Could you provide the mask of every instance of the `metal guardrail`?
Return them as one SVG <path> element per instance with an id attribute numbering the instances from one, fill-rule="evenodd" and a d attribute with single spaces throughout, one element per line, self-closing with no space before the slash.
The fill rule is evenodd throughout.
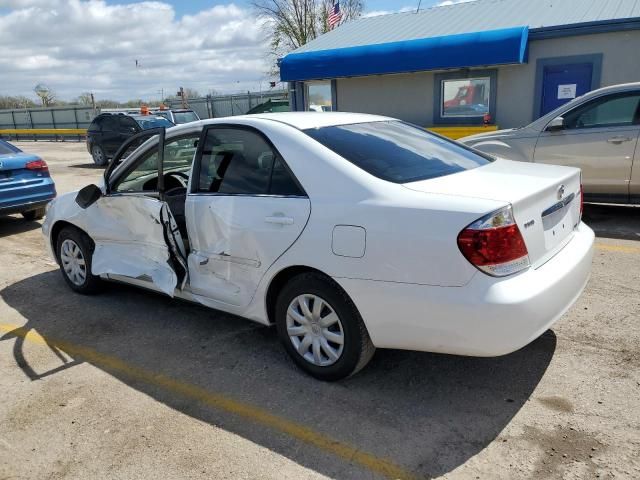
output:
<path id="1" fill-rule="evenodd" d="M 81 141 L 86 137 L 87 129 L 68 128 L 52 129 L 38 129 L 21 128 L 17 129 L 0 129 L 0 138 L 8 137 L 8 140 L 22 140 L 31 139 L 35 141 L 39 139 L 51 139 L 55 141 L 59 139 L 63 140 L 67 137 L 77 137 L 77 141 Z"/>

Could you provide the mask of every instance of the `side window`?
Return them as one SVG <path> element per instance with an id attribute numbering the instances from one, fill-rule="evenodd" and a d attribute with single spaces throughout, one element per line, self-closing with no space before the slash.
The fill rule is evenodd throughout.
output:
<path id="1" fill-rule="evenodd" d="M 273 173 L 272 173 L 270 189 L 269 193 L 273 195 L 300 196 L 305 196 L 304 192 L 292 176 L 283 161 L 280 157 L 276 157 L 273 167 Z"/>
<path id="2" fill-rule="evenodd" d="M 638 121 L 638 108 L 640 101 L 640 93 L 634 93 L 630 94 L 624 94 L 614 95 L 592 101 L 569 112 L 564 115 L 564 124 L 566 129 L 598 128 L 620 126 L 628 126 L 632 125 Z"/>
<path id="3" fill-rule="evenodd" d="M 169 188 L 168 183 L 172 186 L 181 186 L 175 182 L 184 183 L 185 188 L 190 174 L 199 134 L 167 141 L 165 145 L 163 170 L 165 181 L 165 188 Z M 158 166 L 158 151 L 157 146 L 140 158 L 132 169 L 118 183 L 113 189 L 114 192 L 129 193 L 153 192 L 157 191 Z"/>
<path id="4" fill-rule="evenodd" d="M 103 122 L 103 118 L 98 117 L 93 120 L 88 128 L 88 131 L 93 132 L 97 132 L 101 131 L 101 126 Z"/>
<path id="5" fill-rule="evenodd" d="M 118 130 L 118 124 L 117 119 L 113 116 L 106 116 L 101 122 L 101 127 L 103 131 L 108 131 L 112 132 Z"/>
<path id="6" fill-rule="evenodd" d="M 208 131 L 204 142 L 200 166 L 200 173 L 198 181 L 198 192 L 233 194 L 259 195 L 263 194 L 284 195 L 304 195 L 278 155 L 264 138 L 257 133 L 246 129 L 232 128 L 213 128 Z"/>
<path id="7" fill-rule="evenodd" d="M 119 120 L 118 124 L 120 133 L 129 134 L 136 133 L 139 129 L 137 124 L 135 120 L 127 116 L 123 116 L 118 119 Z"/>

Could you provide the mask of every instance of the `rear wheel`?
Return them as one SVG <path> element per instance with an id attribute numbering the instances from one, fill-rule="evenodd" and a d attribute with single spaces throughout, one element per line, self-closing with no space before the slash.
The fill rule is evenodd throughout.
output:
<path id="1" fill-rule="evenodd" d="M 94 163 L 99 166 L 103 166 L 107 164 L 108 160 L 105 153 L 103 148 L 99 145 L 93 145 L 91 151 Z"/>
<path id="2" fill-rule="evenodd" d="M 332 279 L 317 273 L 306 273 L 295 277 L 286 284 L 278 298 L 276 308 L 276 324 L 279 337 L 288 353 L 297 365 L 316 378 L 327 381 L 335 381 L 355 374 L 367 364 L 374 354 L 375 350 L 361 317 L 354 304 L 344 291 Z"/>
<path id="3" fill-rule="evenodd" d="M 33 210 L 27 211 L 22 213 L 23 218 L 29 221 L 32 221 L 42 219 L 45 215 L 45 209 L 43 206 L 42 208 L 38 208 Z"/>
<path id="4" fill-rule="evenodd" d="M 57 247 L 56 251 L 58 258 L 61 272 L 66 282 L 74 291 L 84 294 L 89 294 L 97 292 L 101 284 L 100 278 L 91 273 L 91 265 L 93 249 L 93 245 L 89 237 L 84 233 L 79 230 L 72 227 L 65 227 L 60 233 L 57 240 Z"/>

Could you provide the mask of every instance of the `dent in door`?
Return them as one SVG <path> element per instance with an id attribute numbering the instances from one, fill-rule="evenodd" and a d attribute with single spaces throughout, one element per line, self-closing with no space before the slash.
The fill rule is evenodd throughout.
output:
<path id="1" fill-rule="evenodd" d="M 190 276 L 196 281 L 191 281 L 191 290 L 196 294 L 214 298 L 219 301 L 238 306 L 242 304 L 246 293 L 250 291 L 262 264 L 258 246 L 255 240 L 255 227 L 251 228 L 246 219 L 240 219 L 236 208 L 237 198 L 231 197 L 218 197 L 208 206 L 206 214 L 198 217 L 198 233 L 201 250 L 192 252 L 188 260 Z"/>
<path id="2" fill-rule="evenodd" d="M 308 198 L 297 198 L 237 196 L 193 196 L 188 199 L 188 226 L 193 249 L 189 256 L 189 270 L 191 290 L 195 294 L 236 306 L 245 306 L 249 304 L 264 273 L 278 257 L 284 253 L 296 240 L 304 228 L 310 213 L 310 204 Z M 274 219 L 286 218 L 286 222 L 273 222 Z"/>
<path id="3" fill-rule="evenodd" d="M 150 280 L 158 289 L 172 297 L 179 278 L 169 264 L 171 256 L 164 238 L 164 228 L 161 222 L 161 210 L 167 206 L 154 198 L 127 196 L 115 196 L 113 197 L 104 197 L 86 210 L 87 228 L 96 244 L 92 260 L 92 274 L 97 275 L 120 275 L 143 280 Z"/>

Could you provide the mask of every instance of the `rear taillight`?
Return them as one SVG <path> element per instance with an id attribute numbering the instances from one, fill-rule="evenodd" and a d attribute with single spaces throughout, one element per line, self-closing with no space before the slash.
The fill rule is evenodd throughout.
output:
<path id="1" fill-rule="evenodd" d="M 47 164 L 44 160 L 40 159 L 34 161 L 28 162 L 25 166 L 26 169 L 36 171 L 48 171 L 48 166 Z"/>
<path id="2" fill-rule="evenodd" d="M 467 260 L 480 270 L 492 276 L 506 276 L 516 273 L 529 267 L 530 263 L 526 246 L 523 238 L 513 216 L 512 208 L 510 206 L 479 219 L 460 232 L 457 240 L 459 248 Z"/>
<path id="3" fill-rule="evenodd" d="M 584 193 L 583 186 L 581 183 L 580 188 L 580 221 L 581 219 L 583 214 L 584 204 Z"/>

